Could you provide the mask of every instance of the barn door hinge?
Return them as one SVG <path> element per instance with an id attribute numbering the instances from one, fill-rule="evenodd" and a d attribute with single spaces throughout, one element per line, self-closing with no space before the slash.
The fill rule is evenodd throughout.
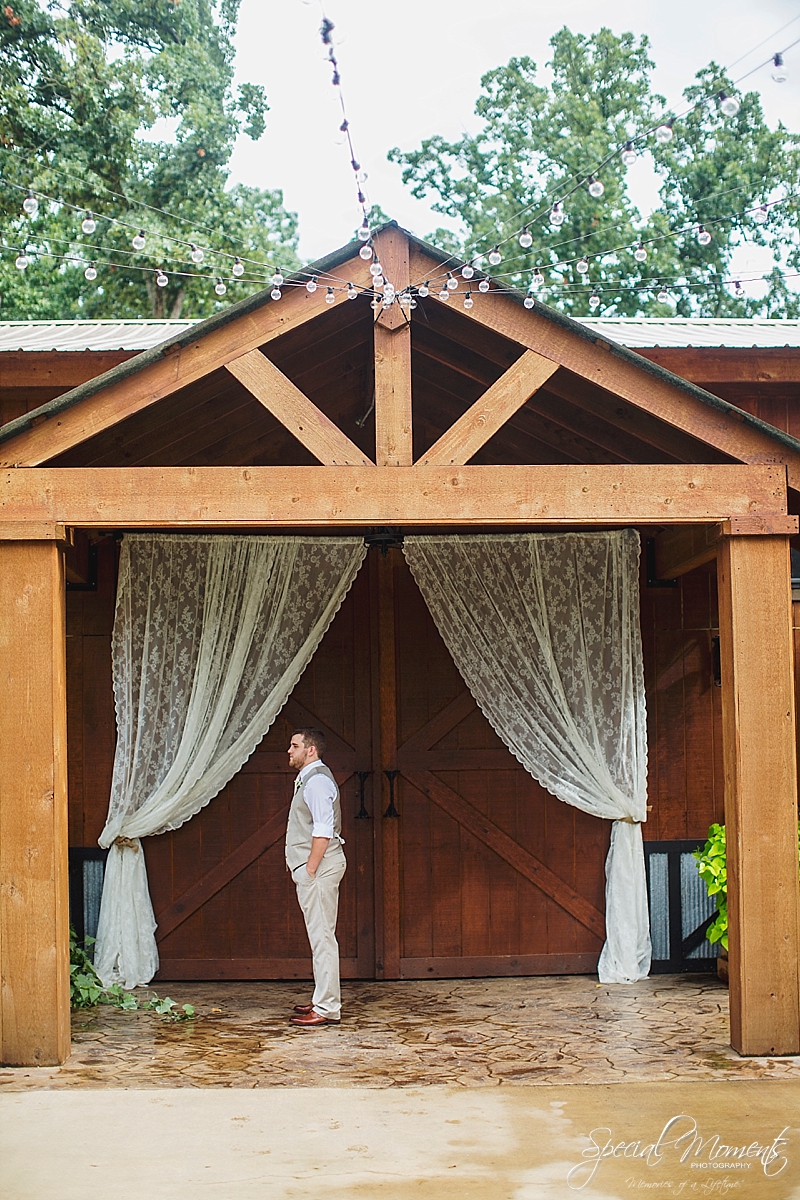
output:
<path id="1" fill-rule="evenodd" d="M 370 815 L 367 811 L 365 805 L 365 785 L 367 778 L 374 772 L 370 771 L 356 771 L 359 782 L 360 808 L 356 815 L 355 819 L 370 819 Z"/>
<path id="2" fill-rule="evenodd" d="M 398 818 L 400 815 L 395 805 L 395 783 L 396 777 L 401 773 L 397 770 L 384 770 L 384 774 L 389 782 L 390 797 L 389 804 L 384 814 L 384 818 Z"/>

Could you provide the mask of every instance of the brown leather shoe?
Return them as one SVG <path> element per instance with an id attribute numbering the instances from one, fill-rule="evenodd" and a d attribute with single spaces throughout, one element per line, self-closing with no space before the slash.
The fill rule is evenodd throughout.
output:
<path id="1" fill-rule="evenodd" d="M 312 1011 L 307 1014 L 299 1014 L 289 1019 L 292 1025 L 304 1028 L 316 1028 L 328 1025 L 338 1025 L 341 1020 L 326 1017 Z"/>
<path id="2" fill-rule="evenodd" d="M 294 1013 L 304 1015 L 311 1013 L 313 1010 L 313 1004 L 309 1003 L 310 1004 L 301 1004 L 295 1005 L 293 1009 Z"/>

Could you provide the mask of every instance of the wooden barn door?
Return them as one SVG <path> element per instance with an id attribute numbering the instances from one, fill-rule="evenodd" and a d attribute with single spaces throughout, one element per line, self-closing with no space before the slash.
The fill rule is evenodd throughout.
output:
<path id="1" fill-rule="evenodd" d="M 609 825 L 553 798 L 528 775 L 501 742 L 471 698 L 438 633 L 400 551 L 381 565 L 384 576 L 382 595 L 392 594 L 394 647 L 388 645 L 385 631 L 381 651 L 394 657 L 395 696 L 381 689 L 385 726 L 396 730 L 395 806 L 400 816 L 382 819 L 384 827 L 384 935 L 387 973 L 408 978 L 577 973 L 594 971 L 604 935 L 604 861 L 608 845 Z"/>
<path id="2" fill-rule="evenodd" d="M 292 730 L 299 725 L 322 727 L 329 739 L 326 759 L 340 786 L 348 868 L 342 886 L 338 931 L 344 977 L 371 978 L 374 973 L 372 822 L 356 818 L 362 807 L 359 770 L 372 771 L 372 733 L 369 578 L 364 567 L 276 723 L 243 768 L 204 810 L 176 831 L 145 840 L 149 879 L 157 921 L 162 979 L 285 979 L 310 977 L 310 953 L 294 886 L 284 865 L 284 835 L 294 776 L 288 766 L 286 751 Z M 372 809 L 369 776 L 364 780 L 366 807 Z"/>

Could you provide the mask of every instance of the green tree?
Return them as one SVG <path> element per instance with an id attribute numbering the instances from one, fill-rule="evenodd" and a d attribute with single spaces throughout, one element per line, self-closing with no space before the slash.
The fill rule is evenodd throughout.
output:
<path id="1" fill-rule="evenodd" d="M 597 288 L 604 313 L 619 315 L 689 313 L 711 316 L 795 315 L 799 300 L 777 271 L 772 273 L 764 301 L 737 297 L 727 280 L 733 249 L 744 239 L 771 245 L 791 269 L 800 252 L 795 245 L 796 200 L 769 208 L 765 225 L 746 211 L 787 192 L 786 181 L 797 179 L 796 140 L 782 127 L 772 132 L 765 123 L 757 93 L 738 94 L 724 72 L 712 62 L 685 93 L 689 114 L 674 121 L 672 141 L 661 145 L 653 134 L 643 142 L 636 137 L 665 118 L 665 99 L 652 91 L 649 40 L 604 29 L 587 38 L 562 28 L 552 39 L 551 83 L 539 84 L 536 63 L 524 56 L 485 74 L 475 110 L 482 123 L 479 132 L 451 143 L 436 135 L 408 153 L 395 148 L 388 157 L 403 166 L 403 178 L 417 198 L 437 196 L 434 209 L 461 222 L 460 257 L 484 256 L 499 242 L 504 262 L 484 270 L 526 288 L 538 266 L 544 275 L 543 298 L 576 316 L 589 314 L 591 293 Z M 661 205 L 645 220 L 631 200 L 621 149 L 631 137 L 636 154 L 648 154 L 661 179 Z M 740 100 L 740 111 L 733 117 L 723 115 L 718 102 L 723 92 Z M 548 217 L 554 199 L 563 198 L 563 224 L 553 228 Z M 449 252 L 457 250 L 451 233 L 440 229 L 430 236 Z M 527 223 L 533 240 L 529 250 L 520 246 L 515 235 Z M 713 239 L 705 247 L 697 241 L 697 225 L 707 225 Z M 602 196 L 591 195 L 588 187 L 597 164 Z M 638 262 L 633 252 L 642 241 L 647 257 Z M 664 284 L 673 303 L 658 302 Z M 577 268 L 586 256 L 588 273 Z"/>
<path id="2" fill-rule="evenodd" d="M 282 192 L 237 186 L 228 190 L 228 164 L 236 136 L 242 131 L 256 139 L 263 133 L 268 106 L 262 88 L 252 85 L 233 86 L 233 42 L 240 0 L 78 0 L 63 4 L 17 0 L 0 11 L 0 227 L 4 247 L 0 256 L 0 313 L 3 318 L 205 316 L 234 299 L 265 286 L 272 263 L 291 270 L 297 265 L 297 220 L 284 209 Z M 42 195 L 34 218 L 20 215 L 27 188 Z M 152 133 L 158 119 L 167 119 L 171 141 L 156 140 Z M 245 274 L 232 284 L 233 255 L 244 260 Z M 28 251 L 29 266 L 23 272 L 14 265 L 20 247 Z M 86 235 L 80 228 L 86 214 L 92 214 L 97 229 Z M 154 269 L 162 267 L 170 278 L 166 287 L 157 287 Z M 213 291 L 217 276 L 229 286 L 224 300 Z M 144 229 L 145 247 L 135 251 L 131 238 Z M 191 260 L 192 244 L 205 251 L 200 265 Z M 97 278 L 88 282 L 83 270 L 95 261 Z"/>

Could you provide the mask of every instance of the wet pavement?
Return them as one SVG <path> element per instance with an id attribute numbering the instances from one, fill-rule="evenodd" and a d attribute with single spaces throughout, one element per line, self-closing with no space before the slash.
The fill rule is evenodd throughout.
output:
<path id="1" fill-rule="evenodd" d="M 194 1020 L 174 1024 L 148 1011 L 126 1012 L 105 1008 L 73 1014 L 73 1054 L 61 1068 L 0 1068 L 0 1091 L 17 1092 L 41 1089 L 107 1088 L 126 1089 L 308 1087 L 381 1089 L 390 1087 L 540 1085 L 771 1080 L 800 1080 L 800 1058 L 741 1058 L 728 1046 L 728 991 L 712 976 L 656 976 L 635 985 L 604 986 L 590 976 L 345 984 L 342 1025 L 302 1031 L 287 1024 L 292 1005 L 308 998 L 302 985 L 282 983 L 172 983 L 158 987 L 159 995 L 197 1006 Z"/>

